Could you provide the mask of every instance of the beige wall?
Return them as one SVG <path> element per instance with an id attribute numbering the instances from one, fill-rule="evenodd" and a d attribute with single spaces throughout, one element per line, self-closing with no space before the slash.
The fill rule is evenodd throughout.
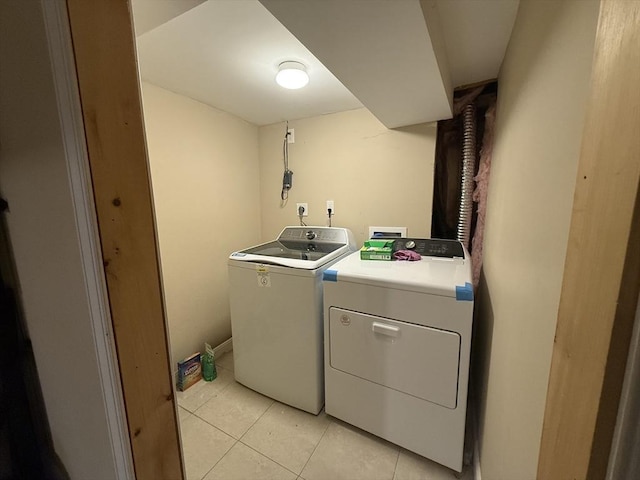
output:
<path id="1" fill-rule="evenodd" d="M 288 203 L 282 208 L 280 198 L 283 168 L 282 143 L 285 127 L 282 123 L 259 128 L 262 221 L 262 239 L 266 241 L 275 237 L 285 225 L 298 225 L 296 202 L 307 202 L 310 216 L 303 218 L 308 225 L 327 225 L 326 200 L 334 200 L 336 214 L 333 218 L 333 226 L 347 227 L 352 230 L 359 245 L 365 240 L 370 225 L 407 226 L 409 235 L 420 237 L 430 237 L 436 124 L 423 124 L 390 131 L 365 109 L 360 109 L 289 122 L 289 127 L 295 129 L 295 143 L 289 146 L 289 167 L 294 173 Z"/>
<path id="2" fill-rule="evenodd" d="M 295 128 L 296 143 L 290 146 L 290 167 L 295 174 L 287 208 L 279 208 L 282 177 L 282 142 L 285 125 L 279 124 L 259 128 L 227 113 L 148 83 L 143 83 L 143 101 L 173 362 L 201 349 L 204 341 L 217 345 L 231 337 L 226 262 L 230 252 L 274 238 L 285 225 L 298 224 L 295 206 L 296 201 L 309 203 L 308 224 L 326 224 L 325 208 L 327 199 L 335 200 L 337 213 L 332 224 L 351 228 L 360 244 L 364 239 L 370 225 L 408 226 L 411 236 L 430 236 L 434 154 L 436 126 L 426 124 L 390 131 L 364 109 L 291 122 L 290 127 Z"/>
<path id="3" fill-rule="evenodd" d="M 599 2 L 592 0 L 558 1 L 522 0 L 510 42 L 500 74 L 495 146 L 489 191 L 485 240 L 484 278 L 478 296 L 480 313 L 476 340 L 478 377 L 481 466 L 483 477 L 494 480 L 535 479 L 553 342 L 555 330 L 583 122 L 588 91 Z"/>
<path id="4" fill-rule="evenodd" d="M 55 450 L 73 479 L 112 479 L 117 476 L 98 364 L 74 212 L 40 1 L 0 1 L 0 194 L 8 200 L 10 210 L 6 216 L 21 292 L 21 299 L 29 335 L 31 339 Z"/>
<path id="5" fill-rule="evenodd" d="M 228 299 L 227 258 L 231 251 L 258 243 L 260 238 L 260 196 L 257 127 L 238 118 L 191 99 L 146 83 L 143 87 L 143 104 L 149 153 L 171 347 L 174 366 L 175 362 L 196 351 L 202 351 L 204 341 L 217 345 L 231 337 L 231 331 Z"/>

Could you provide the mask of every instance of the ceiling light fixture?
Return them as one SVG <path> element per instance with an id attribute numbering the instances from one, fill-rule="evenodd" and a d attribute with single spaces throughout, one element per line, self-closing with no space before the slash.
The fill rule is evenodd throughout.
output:
<path id="1" fill-rule="evenodd" d="M 309 81 L 309 77 L 306 71 L 306 67 L 302 63 L 295 61 L 285 61 L 280 64 L 278 68 L 279 70 L 276 76 L 276 81 L 281 87 L 289 89 L 298 89 L 307 85 Z"/>

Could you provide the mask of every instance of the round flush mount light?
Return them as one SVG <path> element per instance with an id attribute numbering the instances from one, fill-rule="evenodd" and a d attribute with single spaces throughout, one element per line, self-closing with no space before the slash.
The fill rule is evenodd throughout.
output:
<path id="1" fill-rule="evenodd" d="M 307 85 L 309 81 L 309 77 L 306 71 L 306 67 L 302 63 L 294 61 L 285 61 L 280 64 L 278 68 L 278 72 L 276 76 L 276 81 L 281 87 L 289 89 L 298 89 Z"/>

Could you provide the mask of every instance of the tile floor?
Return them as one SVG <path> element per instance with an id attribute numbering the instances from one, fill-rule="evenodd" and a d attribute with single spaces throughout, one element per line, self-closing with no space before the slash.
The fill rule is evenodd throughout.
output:
<path id="1" fill-rule="evenodd" d="M 185 392 L 177 392 L 182 441 L 185 459 L 187 480 L 359 480 L 442 480 L 457 479 L 452 471 L 325 414 L 315 416 L 285 405 L 255 392 L 235 382 L 233 372 L 233 358 L 230 352 L 216 360 L 218 378 L 212 382 L 200 382 Z M 462 480 L 473 480 L 472 469 L 466 468 Z"/>

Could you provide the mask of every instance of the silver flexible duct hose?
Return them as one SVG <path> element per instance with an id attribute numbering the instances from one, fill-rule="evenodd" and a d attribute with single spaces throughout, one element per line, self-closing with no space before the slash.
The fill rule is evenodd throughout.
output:
<path id="1" fill-rule="evenodd" d="M 475 109 L 474 105 L 470 104 L 463 109 L 463 164 L 461 184 L 461 197 L 459 211 L 459 216 L 457 230 L 457 240 L 461 242 L 468 248 L 469 246 L 472 215 L 472 206 L 473 180 L 475 168 L 476 152 L 476 128 Z"/>

